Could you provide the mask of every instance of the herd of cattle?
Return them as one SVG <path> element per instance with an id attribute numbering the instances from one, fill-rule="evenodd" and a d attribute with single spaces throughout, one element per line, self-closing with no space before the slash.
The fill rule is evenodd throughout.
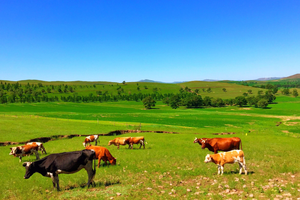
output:
<path id="1" fill-rule="evenodd" d="M 24 162 L 23 165 L 26 169 L 26 172 L 24 178 L 27 179 L 37 172 L 46 177 L 50 177 L 53 183 L 53 187 L 56 187 L 59 191 L 59 183 L 58 174 L 63 173 L 71 174 L 79 171 L 84 168 L 88 174 L 88 186 L 93 183 L 93 179 L 96 173 L 96 167 L 94 162 L 94 169 L 93 166 L 93 160 L 98 159 L 98 168 L 99 168 L 101 160 L 107 164 L 108 160 L 112 166 L 116 164 L 116 158 L 113 157 L 107 148 L 99 146 L 96 147 L 99 136 L 97 135 L 92 135 L 85 138 L 83 145 L 86 149 L 79 151 L 67 152 L 52 154 L 40 159 L 39 156 L 38 151 L 47 154 L 43 144 L 39 142 L 34 142 L 28 143 L 23 146 L 14 147 L 10 148 L 11 152 L 9 154 L 19 158 L 21 163 L 23 157 L 35 153 L 37 161 L 33 162 Z M 230 138 L 195 138 L 194 143 L 199 143 L 203 149 L 207 148 L 215 154 L 207 154 L 204 161 L 205 163 L 212 162 L 218 165 L 218 174 L 223 174 L 224 165 L 227 163 L 238 163 L 240 168 L 239 174 L 241 174 L 243 168 L 247 176 L 247 171 L 245 163 L 244 152 L 243 154 L 241 139 L 237 137 Z M 133 144 L 140 144 L 140 149 L 143 145 L 145 149 L 145 141 L 144 137 L 119 137 L 109 141 L 108 146 L 113 144 L 119 148 L 120 145 L 128 145 L 128 148 L 133 148 Z M 95 146 L 91 146 L 91 142 L 95 142 Z M 222 153 L 218 153 L 218 151 L 223 151 Z"/>

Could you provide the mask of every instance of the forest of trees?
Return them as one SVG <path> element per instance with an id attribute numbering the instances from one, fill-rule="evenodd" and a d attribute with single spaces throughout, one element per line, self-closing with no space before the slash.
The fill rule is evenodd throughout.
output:
<path id="1" fill-rule="evenodd" d="M 235 98 L 231 99 L 214 98 L 207 96 L 203 97 L 197 93 L 199 93 L 199 88 L 194 91 L 187 87 L 181 89 L 176 93 L 160 93 L 160 88 L 154 88 L 147 93 L 140 93 L 140 86 L 137 82 L 137 93 L 125 93 L 123 88 L 117 84 L 116 94 L 109 93 L 108 91 L 96 90 L 96 85 L 67 85 L 63 84 L 57 85 L 43 85 L 42 83 L 32 84 L 28 83 L 22 85 L 18 83 L 12 83 L 0 82 L 0 104 L 9 103 L 23 103 L 46 102 L 74 102 L 78 103 L 99 102 L 134 101 L 142 101 L 147 109 L 155 106 L 156 101 L 161 101 L 174 109 L 178 108 L 180 106 L 184 106 L 188 108 L 211 107 L 234 106 L 232 105 L 241 106 L 245 106 L 247 105 L 257 107 L 265 107 L 276 99 L 274 95 L 278 90 L 278 88 L 271 85 L 266 85 L 267 91 L 263 95 L 263 90 L 259 91 L 257 96 L 248 96 L 248 94 L 252 94 L 252 90 L 248 90 L 248 93 L 245 93 Z M 84 87 L 88 88 L 93 88 L 94 92 L 86 95 L 78 94 L 76 90 Z M 285 89 L 280 92 L 286 95 L 292 94 L 289 89 Z M 212 93 L 212 88 L 203 89 L 203 92 Z M 293 91 L 294 97 L 298 96 L 297 92 Z M 148 90 L 148 86 L 144 86 L 144 90 Z M 226 92 L 226 88 L 222 88 L 223 92 Z"/>

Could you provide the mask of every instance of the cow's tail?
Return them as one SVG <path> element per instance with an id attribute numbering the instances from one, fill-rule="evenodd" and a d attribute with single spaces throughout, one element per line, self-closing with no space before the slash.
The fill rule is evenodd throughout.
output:
<path id="1" fill-rule="evenodd" d="M 240 150 L 242 150 L 242 141 L 240 141 Z"/>

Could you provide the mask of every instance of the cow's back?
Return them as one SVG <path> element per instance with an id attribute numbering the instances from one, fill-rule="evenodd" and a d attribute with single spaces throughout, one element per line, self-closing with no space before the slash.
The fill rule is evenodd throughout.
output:
<path id="1" fill-rule="evenodd" d="M 100 156 L 100 158 L 104 156 L 104 147 L 99 146 L 95 146 L 89 145 L 91 146 L 87 146 L 86 149 L 90 150 L 94 150 L 95 152 L 96 157 L 99 158 Z"/>
<path id="2" fill-rule="evenodd" d="M 44 157 L 42 162 L 40 162 L 40 167 L 46 168 L 47 172 L 51 172 L 53 173 L 57 171 L 58 170 L 60 170 L 68 172 L 72 172 L 78 170 L 81 164 L 83 166 L 87 164 L 87 162 L 93 160 L 93 156 L 95 155 L 95 152 L 88 150 L 85 150 L 81 151 L 65 152 L 56 154 L 52 154 L 46 157 Z"/>
<path id="3" fill-rule="evenodd" d="M 216 147 L 219 150 L 224 151 L 228 151 L 236 149 L 239 149 L 239 145 L 241 141 L 240 138 L 236 137 L 232 137 L 234 138 L 215 138 L 209 139 L 209 143 L 212 147 Z"/>
<path id="4" fill-rule="evenodd" d="M 233 151 L 219 153 L 223 159 L 224 161 L 224 163 L 233 163 L 237 161 L 238 160 L 242 162 L 243 162 L 244 154 L 242 150 L 231 150 Z"/>
<path id="5" fill-rule="evenodd" d="M 140 137 L 131 137 L 129 140 L 130 143 L 134 143 L 134 144 L 139 142 L 140 140 L 144 140 L 144 137 L 142 136 Z"/>
<path id="6" fill-rule="evenodd" d="M 31 144 L 22 146 L 23 153 L 28 154 L 29 154 L 33 151 L 31 150 L 36 150 L 37 152 L 38 148 L 38 145 L 35 143 Z"/>
<path id="7" fill-rule="evenodd" d="M 129 143 L 130 137 L 120 137 L 122 138 L 118 138 L 117 143 L 121 145 L 124 145 Z"/>

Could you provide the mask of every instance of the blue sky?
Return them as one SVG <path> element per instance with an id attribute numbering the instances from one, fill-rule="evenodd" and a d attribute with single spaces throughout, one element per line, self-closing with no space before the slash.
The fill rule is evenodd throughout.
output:
<path id="1" fill-rule="evenodd" d="M 25 0 L 2 0 L 0 6 L 0 80 L 13 80 L 36 79 L 48 81 L 73 81 L 77 80 L 88 81 L 99 81 L 128 82 L 146 79 L 167 82 L 200 80 L 207 79 L 230 80 L 246 80 L 264 77 L 280 77 L 289 76 L 300 72 L 300 0 L 244 1 L 237 0 L 215 1 L 181 1 L 171 0 L 165 1 L 145 0 L 115 1 L 117 0 L 101 1 Z"/>

